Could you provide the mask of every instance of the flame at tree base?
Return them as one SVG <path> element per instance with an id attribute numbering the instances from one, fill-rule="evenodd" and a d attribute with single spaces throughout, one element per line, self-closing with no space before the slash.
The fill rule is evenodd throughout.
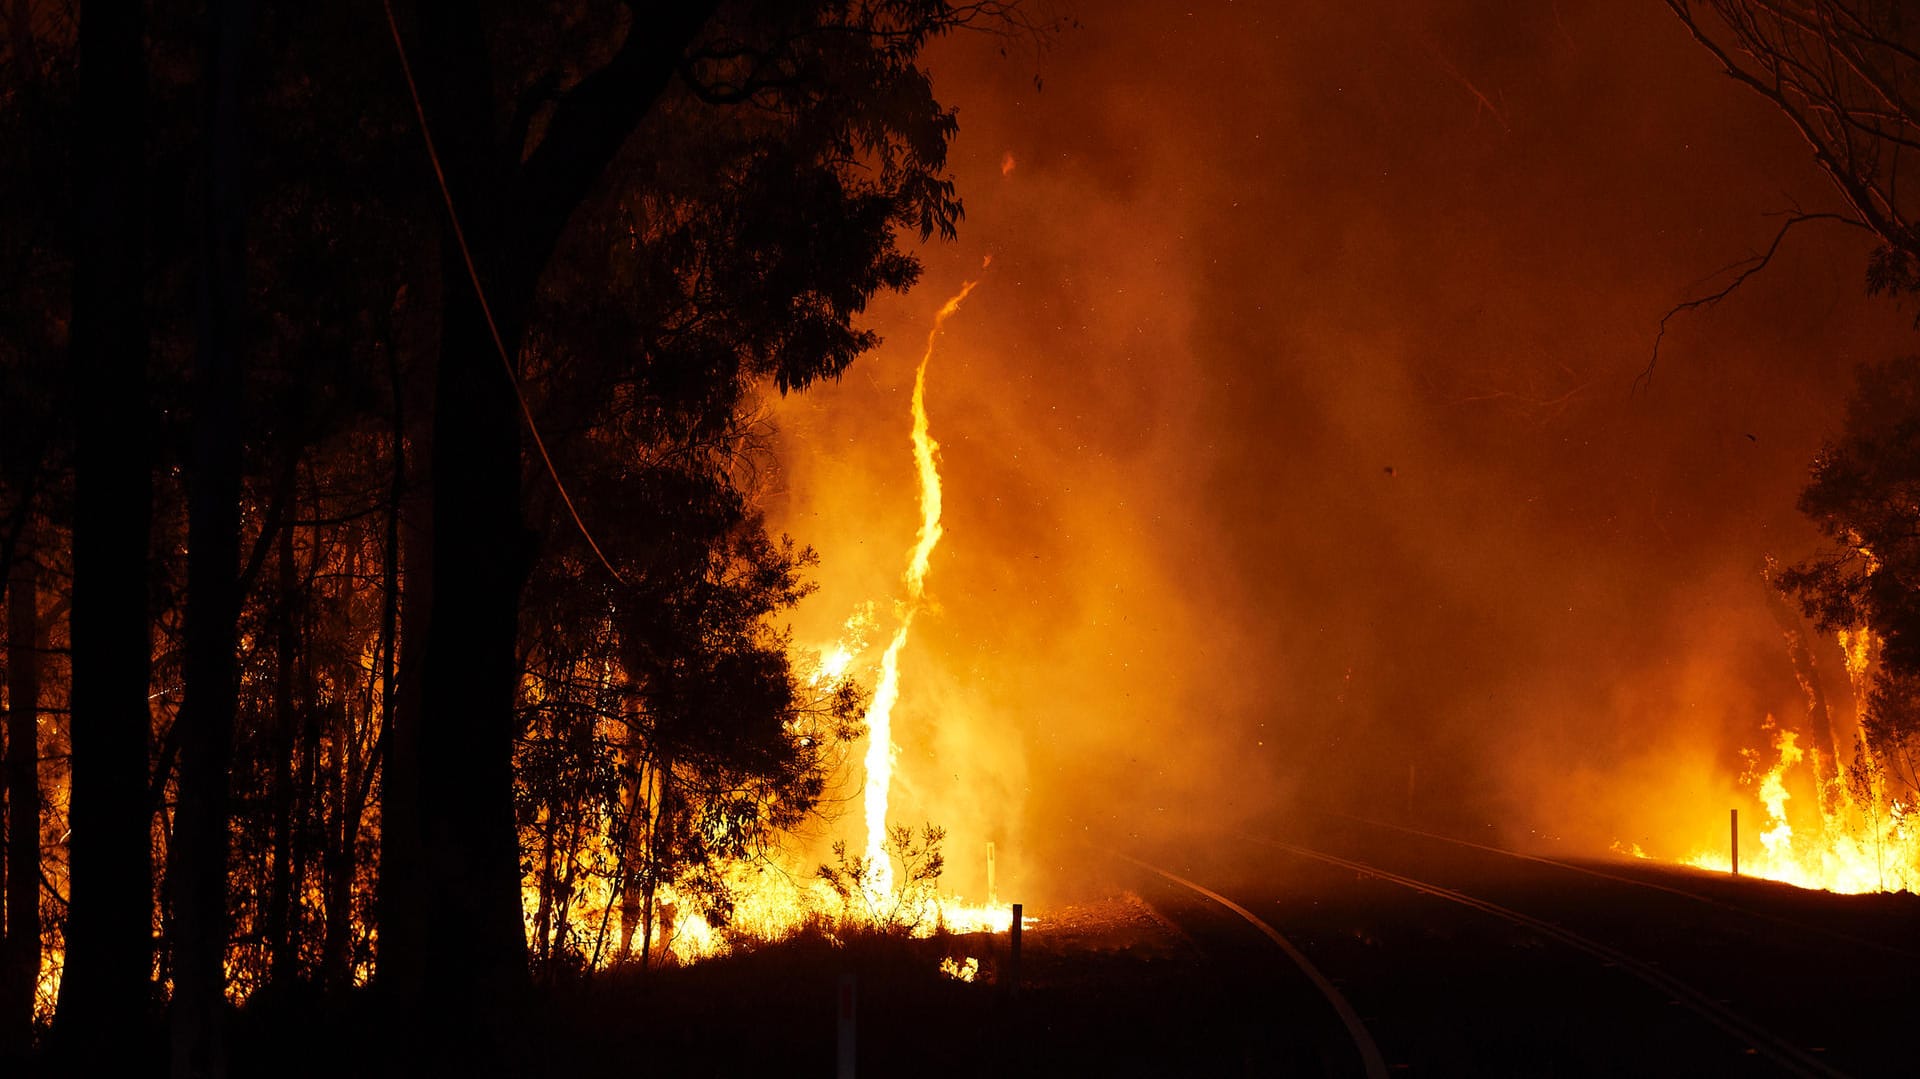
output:
<path id="1" fill-rule="evenodd" d="M 730 915 L 718 925 L 699 912 L 700 897 L 663 884 L 656 895 L 650 942 L 636 932 L 623 956 L 617 940 L 620 900 L 604 884 L 581 896 L 567 921 L 574 934 L 568 942 L 596 969 L 650 955 L 653 961 L 682 965 L 732 954 L 738 944 L 767 944 L 815 933 L 838 939 L 884 930 L 920 940 L 938 934 L 1006 933 L 1012 926 L 1011 909 L 969 902 L 963 897 L 927 891 L 911 920 L 885 925 L 817 878 L 801 877 L 773 864 L 737 863 L 725 872 L 725 882 L 732 898 Z M 524 896 L 527 930 L 532 935 L 536 897 Z M 613 926 L 607 935 L 595 931 L 601 925 Z M 1026 916 L 1022 926 L 1035 925 L 1035 918 Z M 598 945 L 597 963 L 591 956 Z"/>
<path id="2" fill-rule="evenodd" d="M 1738 875 L 1842 894 L 1920 890 L 1920 831 L 1915 822 L 1915 780 L 1904 750 L 1879 748 L 1868 741 L 1867 702 L 1872 694 L 1881 641 L 1869 626 L 1839 631 L 1837 639 L 1852 698 L 1851 717 L 1831 712 L 1797 630 L 1788 636 L 1797 650 L 1795 673 L 1806 696 L 1812 745 L 1803 744 L 1802 732 L 1782 727 L 1768 714 L 1761 726 L 1768 748 L 1741 750 L 1746 766 L 1739 782 L 1751 792 L 1752 803 L 1733 806 L 1749 825 L 1738 830 L 1742 837 L 1756 836 L 1759 844 L 1739 843 Z M 1731 837 L 1722 832 L 1720 841 L 1708 845 L 1695 841 L 1681 864 L 1723 873 L 1734 871 Z M 1615 853 L 1643 859 L 1650 857 L 1640 844 L 1613 843 Z M 1836 759 L 1835 742 L 1852 744 L 1851 760 Z M 1834 730 L 1834 721 L 1851 719 L 1851 737 Z"/>
<path id="3" fill-rule="evenodd" d="M 1811 753 L 1799 745 L 1797 732 L 1776 729 L 1770 716 L 1765 728 L 1773 731 L 1771 760 L 1762 771 L 1759 754 L 1749 751 L 1749 778 L 1763 814 L 1759 850 L 1743 849 L 1739 865 L 1740 874 L 1812 889 L 1849 894 L 1914 890 L 1920 883 L 1920 834 L 1913 825 L 1913 806 L 1889 794 L 1883 772 L 1865 742 L 1856 742 L 1854 763 L 1823 785 Z M 1818 794 L 1814 806 L 1797 814 L 1799 829 L 1789 814 L 1789 783 L 1802 775 Z M 1685 859 L 1685 865 L 1722 872 L 1733 870 L 1730 850 L 1703 850 Z"/>
<path id="4" fill-rule="evenodd" d="M 737 939 L 771 943 L 814 930 L 838 938 L 879 928 L 863 914 L 850 912 L 842 898 L 818 880 L 799 883 L 787 879 L 776 883 L 763 882 L 738 896 L 731 919 L 724 928 L 715 927 L 697 913 L 674 926 L 655 945 L 683 963 L 730 954 Z M 934 896 L 932 909 L 917 923 L 903 928 L 906 936 L 923 939 L 941 932 L 960 934 L 1009 932 L 1012 910 L 969 903 L 959 896 Z M 1034 919 L 1023 917 L 1023 924 L 1031 924 Z"/>
<path id="5" fill-rule="evenodd" d="M 926 583 L 931 557 L 943 534 L 941 477 L 938 468 L 938 443 L 932 438 L 926 404 L 928 366 L 944 326 L 979 282 L 968 281 L 938 309 L 916 370 L 911 400 L 911 442 L 918 486 L 919 526 L 903 578 L 906 593 L 897 606 L 899 622 L 880 657 L 873 697 L 865 716 L 868 742 L 863 757 L 864 854 L 850 859 L 836 846 L 841 867 L 803 878 L 769 867 L 737 867 L 727 889 L 735 896 L 731 915 L 724 930 L 696 914 L 674 921 L 670 913 L 656 933 L 655 946 L 683 962 L 727 953 L 732 939 L 778 940 L 812 929 L 837 935 L 875 930 L 923 938 L 937 933 L 1005 933 L 1012 927 L 1012 909 L 994 903 L 978 904 L 937 890 L 937 865 L 930 873 L 925 858 L 935 855 L 942 833 L 929 826 L 919 847 L 909 843 L 910 834 L 889 827 L 888 809 L 898 749 L 893 740 L 893 711 L 901 696 L 900 661 L 917 614 L 927 605 Z M 856 614 L 842 640 L 821 650 L 815 685 L 840 679 L 864 649 L 871 616 Z M 663 910 L 673 910 L 677 897 L 663 889 Z"/>

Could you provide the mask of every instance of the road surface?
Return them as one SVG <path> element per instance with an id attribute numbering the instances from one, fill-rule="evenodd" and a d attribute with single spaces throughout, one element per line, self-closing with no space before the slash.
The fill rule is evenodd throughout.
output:
<path id="1" fill-rule="evenodd" d="M 1834 897 L 1644 864 L 1574 863 L 1530 859 L 1350 818 L 1318 817 L 1307 827 L 1253 831 L 1235 838 L 1231 872 L 1147 857 L 1148 873 L 1121 851 L 1117 862 L 1138 873 L 1138 894 L 1213 965 L 1236 1014 L 1221 1024 L 1253 1074 L 1529 1076 L 1726 1075 L 1920 1075 L 1920 901 L 1911 896 Z"/>

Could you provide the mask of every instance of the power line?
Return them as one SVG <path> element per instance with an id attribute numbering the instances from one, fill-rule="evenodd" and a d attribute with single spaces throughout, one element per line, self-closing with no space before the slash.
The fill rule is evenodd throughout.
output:
<path id="1" fill-rule="evenodd" d="M 443 167 L 435 145 L 407 53 L 389 0 L 382 0 L 384 12 L 425 144 L 459 249 L 494 345 L 525 422 L 547 471 L 579 532 L 610 575 L 622 586 L 627 583 L 605 555 L 583 520 L 556 468 L 522 391 L 490 306 L 453 200 Z"/>

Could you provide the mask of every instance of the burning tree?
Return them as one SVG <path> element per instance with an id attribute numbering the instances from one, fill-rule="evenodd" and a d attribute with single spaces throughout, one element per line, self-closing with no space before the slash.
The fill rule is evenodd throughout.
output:
<path id="1" fill-rule="evenodd" d="M 1862 720 L 1867 745 L 1910 791 L 1920 791 L 1915 752 L 1920 746 L 1920 360 L 1909 358 L 1861 367 L 1842 435 L 1822 448 L 1799 505 L 1831 542 L 1815 556 L 1779 573 L 1778 584 L 1797 598 L 1822 630 L 1850 634 L 1849 666 L 1871 671 Z"/>
<path id="2" fill-rule="evenodd" d="M 1920 788 L 1913 755 L 1920 729 L 1920 548 L 1915 548 L 1920 476 L 1920 383 L 1914 358 L 1863 367 L 1842 435 L 1822 448 L 1799 505 L 1831 542 L 1814 557 L 1770 575 L 1773 584 L 1797 599 L 1821 632 L 1838 633 L 1859 719 L 1849 763 L 1828 722 L 1828 707 L 1799 627 L 1788 627 L 1797 675 L 1808 691 L 1816 785 L 1829 853 L 1861 850 L 1861 837 L 1871 838 L 1864 879 L 1888 884 L 1885 847 Z M 1768 265 L 1790 229 L 1807 221 L 1836 221 L 1866 231 L 1879 242 L 1866 267 L 1869 293 L 1920 293 L 1920 202 L 1901 174 L 1920 145 L 1920 17 L 1893 0 L 1668 0 L 1669 10 L 1727 75 L 1772 105 L 1804 140 L 1840 198 L 1838 212 L 1794 212 L 1785 218 L 1767 251 L 1744 262 L 1731 282 L 1711 295 L 1684 303 L 1669 313 L 1712 304 Z M 1789 764 L 1790 739 L 1766 775 L 1774 781 Z M 1776 801 L 1768 806 L 1782 836 L 1791 835 Z"/>

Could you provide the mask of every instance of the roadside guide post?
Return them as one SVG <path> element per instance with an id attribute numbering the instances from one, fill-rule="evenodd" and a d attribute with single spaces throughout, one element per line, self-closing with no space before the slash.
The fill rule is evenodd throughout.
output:
<path id="1" fill-rule="evenodd" d="M 1023 908 L 1023 904 L 1015 902 L 1012 906 L 1012 919 L 1010 928 L 1009 985 L 1009 995 L 1017 997 L 1019 990 Z"/>
<path id="2" fill-rule="evenodd" d="M 844 974 L 839 978 L 837 1016 L 837 1079 L 854 1079 L 856 1052 L 857 989 L 856 975 Z"/>
<path id="3" fill-rule="evenodd" d="M 1733 876 L 1739 876 L 1738 812 L 1737 808 L 1730 810 L 1730 828 L 1731 846 L 1730 871 Z"/>

